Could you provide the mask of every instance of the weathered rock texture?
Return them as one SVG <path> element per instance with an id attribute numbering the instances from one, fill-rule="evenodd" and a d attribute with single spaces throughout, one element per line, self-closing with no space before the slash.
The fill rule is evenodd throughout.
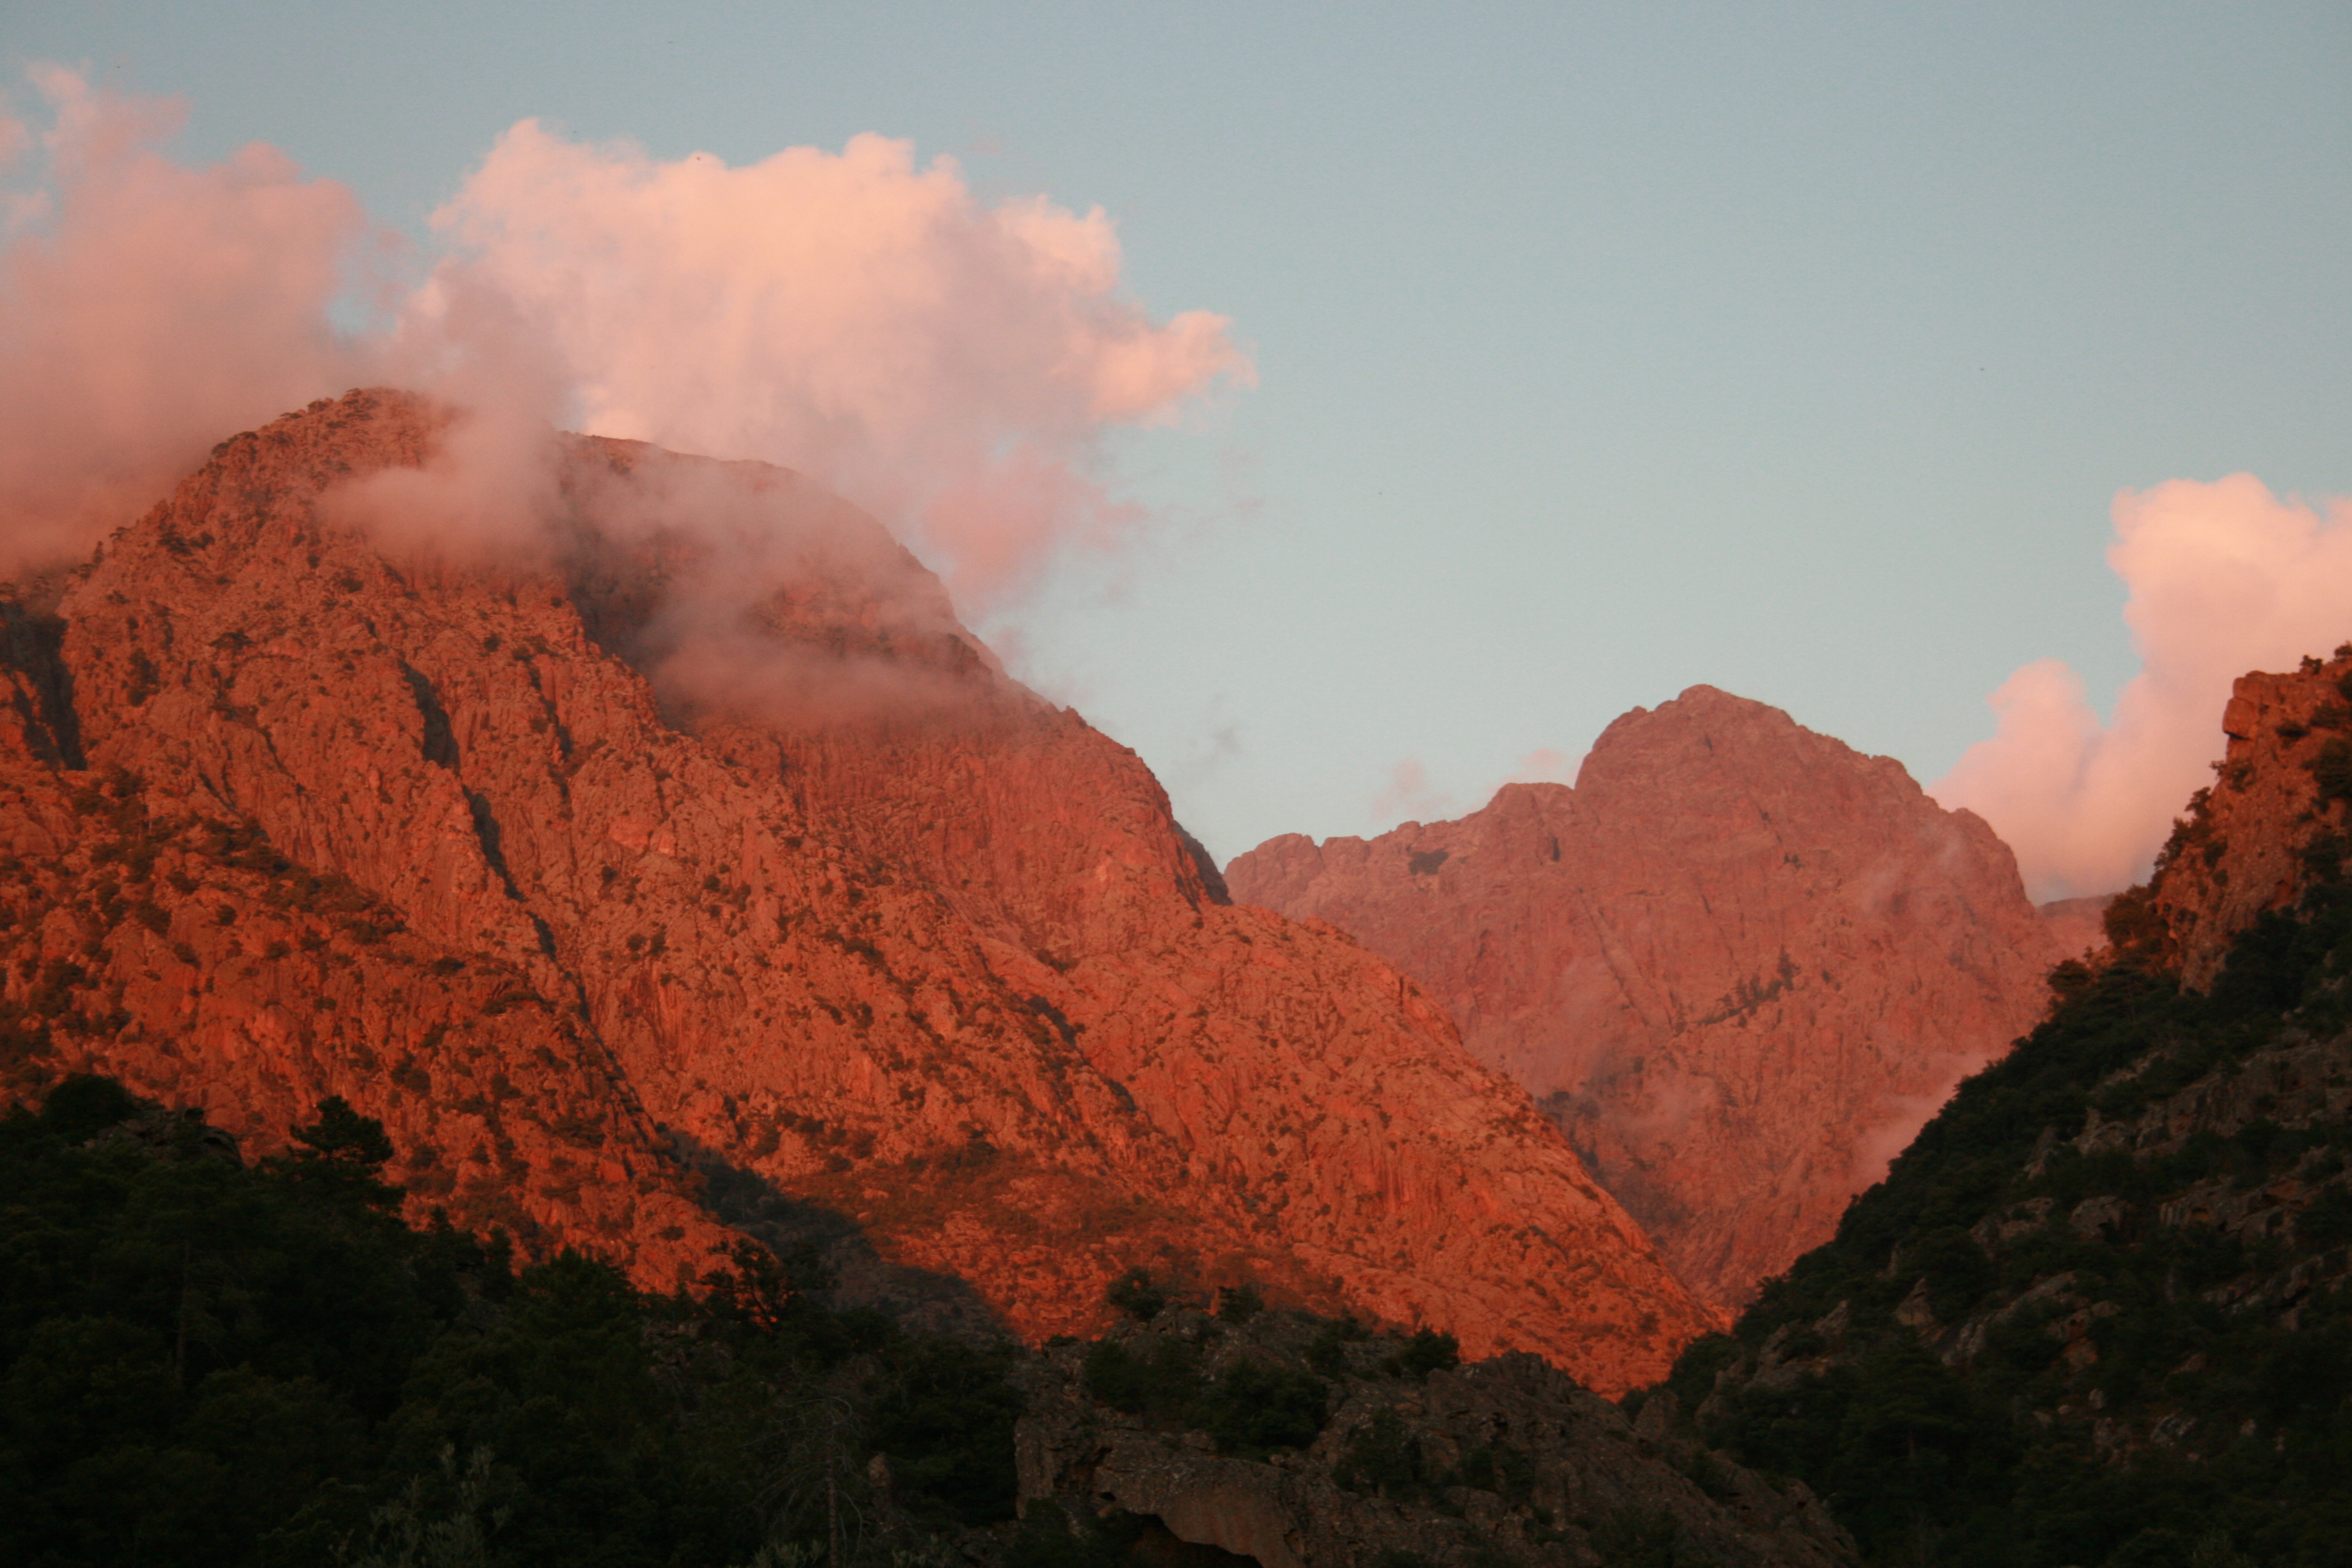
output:
<path id="1" fill-rule="evenodd" d="M 1255 1276 L 1291 1299 L 1450 1328 L 1470 1350 L 1532 1349 L 1603 1389 L 1648 1380 L 1708 1318 L 1521 1089 L 1469 1058 L 1442 1008 L 1355 942 L 1224 901 L 1138 758 L 1011 681 L 955 620 L 940 586 L 871 521 L 779 470 L 683 458 L 629 443 L 564 437 L 547 452 L 541 524 L 506 515 L 506 544 L 424 542 L 416 521 L 428 491 L 341 487 L 427 463 L 447 417 L 400 394 L 356 393 L 225 442 L 205 468 L 65 583 L 12 606 L 0 789 L 8 1047 L 26 1072 L 100 1068 L 268 1147 L 328 1092 L 387 1122 L 416 1205 L 600 1249 L 661 1288 L 702 1265 L 718 1234 L 675 1151 L 850 1218 L 898 1263 L 958 1274 L 1032 1336 L 1090 1325 L 1108 1276 L 1134 1262 L 1212 1280 Z"/>
<path id="2" fill-rule="evenodd" d="M 2046 1005 L 2045 973 L 2061 953 L 2023 891 L 2010 852 L 1977 816 L 1939 809 L 1892 759 L 1864 756 L 1761 705 L 1700 686 L 1653 711 L 1637 709 L 1609 726 L 1584 763 L 1577 785 L 1507 784 L 1486 808 L 1454 823 L 1407 824 L 1378 839 L 1279 837 L 1233 861 L 1225 873 L 1236 899 L 1341 927 L 1423 984 L 1450 1009 L 1473 1053 L 1535 1091 L 1605 1184 L 1650 1232 L 1688 1283 L 1718 1302 L 1734 1303 L 1830 1233 L 1849 1198 L 1871 1182 L 1963 1075 L 2003 1051 Z"/>
<path id="3" fill-rule="evenodd" d="M 1108 1342 L 1140 1363 L 1192 1364 L 1211 1390 L 1244 1367 L 1302 1377 L 1321 1362 L 1322 1428 L 1306 1447 L 1264 1454 L 1221 1452 L 1213 1435 L 1149 1408 L 1131 1415 L 1092 1396 L 1087 1347 L 1051 1348 L 1018 1373 L 1028 1405 L 1015 1438 L 1023 1507 L 1050 1503 L 1066 1518 L 1108 1517 L 1150 1531 L 1136 1560 L 1184 1561 L 1175 1542 L 1231 1552 L 1270 1568 L 1349 1568 L 1404 1552 L 1433 1564 L 1598 1564 L 1649 1561 L 1822 1568 L 1856 1561 L 1851 1540 L 1802 1483 L 1770 1483 L 1654 1423 L 1638 1429 L 1623 1414 L 1531 1356 L 1517 1353 L 1417 1376 L 1399 1369 L 1395 1340 L 1368 1339 L 1315 1346 L 1316 1323 L 1300 1314 L 1264 1314 L 1237 1328 L 1192 1311 L 1120 1328 Z"/>
<path id="4" fill-rule="evenodd" d="M 2228 742 L 2214 784 L 2195 794 L 2161 855 L 2148 886 L 2152 910 L 2158 916 L 2185 985 L 2202 990 L 2212 983 L 2234 938 L 2267 912 L 2291 909 L 2317 879 L 2334 878 L 2349 854 L 2345 804 L 2352 795 L 2352 657 L 2341 650 L 2333 659 L 2306 658 L 2295 673 L 2252 672 L 2238 679 L 2221 721 Z"/>

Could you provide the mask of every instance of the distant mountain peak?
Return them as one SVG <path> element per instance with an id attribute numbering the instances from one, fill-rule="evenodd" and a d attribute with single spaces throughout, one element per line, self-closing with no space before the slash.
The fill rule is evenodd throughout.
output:
<path id="1" fill-rule="evenodd" d="M 2011 853 L 1977 817 L 1942 811 L 1893 760 L 1864 755 L 1799 725 L 1780 709 L 1696 685 L 1673 700 L 1618 717 L 1595 742 L 1574 785 L 1507 784 L 1484 809 L 1454 822 L 1410 825 L 1376 839 L 1273 839 L 1227 868 L 1235 898 L 1348 930 L 1430 988 L 1460 1024 L 1472 1052 L 1528 1087 L 1696 1289 L 1731 1304 L 1818 1240 L 1964 1073 L 2000 1053 L 2040 1012 L 2056 945 L 2023 894 Z"/>

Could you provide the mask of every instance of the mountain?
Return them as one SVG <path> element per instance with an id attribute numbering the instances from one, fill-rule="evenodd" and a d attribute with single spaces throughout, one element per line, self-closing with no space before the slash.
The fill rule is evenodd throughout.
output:
<path id="1" fill-rule="evenodd" d="M 2038 905 L 2038 911 L 2062 957 L 2082 959 L 2107 945 L 2104 916 L 2115 899 L 2113 894 L 2069 898 Z"/>
<path id="2" fill-rule="evenodd" d="M 1604 1390 L 1650 1379 L 1710 1320 L 1521 1089 L 1469 1058 L 1445 1013 L 1388 964 L 1341 936 L 1231 903 L 1139 759 L 1004 676 L 929 574 L 872 521 L 785 471 L 551 433 L 490 461 L 469 445 L 484 429 L 402 393 L 363 390 L 231 438 L 169 499 L 67 576 L 21 586 L 5 610 L 11 700 L 0 719 L 0 1061 L 20 1093 L 67 1069 L 101 1070 L 269 1150 L 330 1094 L 385 1124 L 412 1212 L 507 1227 L 532 1252 L 577 1244 L 662 1289 L 698 1271 L 738 1224 L 777 1242 L 822 1240 L 910 1312 L 993 1314 L 1036 1338 L 1097 1321 L 1105 1282 L 1132 1265 L 1207 1282 L 1257 1279 L 1286 1300 L 1453 1331 L 1470 1352 L 1528 1348 Z"/>
<path id="3" fill-rule="evenodd" d="M 1575 784 L 1506 784 L 1486 807 L 1454 823 L 1408 823 L 1377 839 L 1278 837 L 1234 860 L 1225 876 L 1237 900 L 1341 928 L 1423 984 L 1449 1009 L 1472 1053 L 1536 1093 L 1596 1173 L 1702 1296 L 1734 1304 L 1832 1231 L 1840 1214 L 1963 1076 L 2003 1050 L 2044 1005 L 2043 973 L 2062 952 L 2024 894 L 2011 853 L 1972 813 L 1942 811 L 1892 759 L 1864 756 L 1766 706 L 1703 686 L 1614 721 L 1594 744 Z"/>
<path id="4" fill-rule="evenodd" d="M 2189 802 L 2147 885 L 2117 897 L 2107 914 L 2112 943 L 2091 962 L 2060 965 L 2051 1013 L 2007 1058 L 1969 1080 L 1821 1247 L 1763 1293 L 1729 1336 L 1700 1342 L 1642 1409 L 1643 1421 L 1717 1444 L 1746 1464 L 1801 1477 L 1818 1489 L 1873 1561 L 2021 1566 L 2344 1563 L 2352 1514 L 2341 1480 L 2352 1435 L 2352 886 L 2345 878 L 2347 803 L 2352 796 L 2352 647 L 2291 674 L 2245 676 L 2227 710 L 2228 748 L 2214 784 Z"/>

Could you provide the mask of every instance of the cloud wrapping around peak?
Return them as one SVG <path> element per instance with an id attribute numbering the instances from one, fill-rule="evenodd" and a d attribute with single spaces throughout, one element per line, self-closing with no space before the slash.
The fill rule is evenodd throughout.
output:
<path id="1" fill-rule="evenodd" d="M 2015 850 L 2030 892 L 2039 900 L 2114 891 L 2146 875 L 2172 823 L 2225 746 L 2220 719 L 2236 677 L 2254 668 L 2292 668 L 2305 654 L 2325 654 L 2352 635 L 2352 502 L 2280 500 L 2252 476 L 2239 474 L 2210 483 L 2179 479 L 2116 497 L 2108 563 L 2130 589 L 2125 616 L 2142 663 L 2105 723 L 2087 703 L 2083 680 L 2065 664 L 2050 658 L 2022 667 L 1988 700 L 1998 719 L 1995 735 L 1971 747 L 1929 793 L 1948 807 L 1968 807 L 1984 817 Z"/>
<path id="2" fill-rule="evenodd" d="M 837 154 L 803 146 L 736 168 L 705 153 L 661 163 L 627 145 L 583 146 L 526 121 L 509 130 L 435 223 L 454 248 L 419 303 L 425 310 L 464 289 L 495 291 L 540 337 L 563 370 L 582 429 L 719 457 L 761 458 L 799 469 L 879 513 L 943 566 L 961 599 L 985 603 L 1017 588 L 1068 545 L 1113 542 L 1139 520 L 1097 479 L 1097 444 L 1108 426 L 1162 422 L 1222 379 L 1247 383 L 1252 370 L 1221 318 L 1193 310 L 1159 325 L 1116 291 L 1121 258 L 1112 225 L 1099 210 L 1079 216 L 1037 197 L 983 206 L 949 158 L 918 168 L 910 143 L 862 134 Z"/>
<path id="3" fill-rule="evenodd" d="M 1111 427 L 1164 422 L 1219 383 L 1249 384 L 1253 370 L 1222 318 L 1194 310 L 1160 323 L 1118 291 L 1121 256 L 1110 220 L 1033 197 L 984 205 L 947 158 L 918 168 L 909 144 L 866 134 L 837 153 L 796 147 L 740 168 L 702 153 L 664 163 L 624 144 L 584 146 L 525 120 L 507 132 L 436 220 L 445 254 L 406 298 L 379 283 L 364 302 L 393 327 L 372 337 L 339 335 L 330 315 L 389 245 L 348 190 L 257 144 L 201 169 L 176 163 L 160 151 L 185 117 L 180 105 L 94 93 L 73 73 L 46 67 L 33 74 L 47 129 L 0 113 L 5 226 L 0 237 L 0 574 L 74 557 L 153 502 L 221 437 L 352 384 L 390 380 L 475 411 L 469 444 L 400 498 L 414 533 L 507 529 L 533 492 L 523 431 L 544 422 L 793 468 L 864 505 L 938 564 L 973 608 L 1005 600 L 1068 548 L 1117 546 L 1148 520 L 1105 484 L 1101 440 Z"/>

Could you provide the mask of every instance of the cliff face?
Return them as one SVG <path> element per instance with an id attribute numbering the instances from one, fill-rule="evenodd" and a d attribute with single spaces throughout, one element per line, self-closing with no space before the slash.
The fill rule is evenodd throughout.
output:
<path id="1" fill-rule="evenodd" d="M 2148 900 L 2186 985 L 2201 991 L 2214 983 L 2234 939 L 2266 913 L 2289 910 L 2315 884 L 2336 877 L 2352 845 L 2346 837 L 2345 805 L 2352 791 L 2352 655 L 2306 659 L 2295 673 L 2249 672 L 2237 680 L 2222 719 L 2227 745 L 2214 784 L 2192 796 L 2148 886 Z"/>
<path id="2" fill-rule="evenodd" d="M 1537 1093 L 1607 1188 L 1643 1223 L 1688 1283 L 1717 1300 L 1735 1303 L 1832 1231 L 1839 1215 L 1966 1073 L 2003 1050 L 2045 1005 L 2044 973 L 2060 951 L 2022 890 L 2011 853 L 1974 815 L 1941 811 L 1891 759 L 1865 757 L 1767 707 L 1703 687 L 1614 721 L 1595 744 L 1575 785 L 1507 785 L 1484 810 L 1455 822 L 1405 826 L 1375 840 L 1276 838 L 1226 868 L 1235 898 L 1341 927 L 1428 986 L 1458 1022 L 1472 1053 Z"/>
<path id="3" fill-rule="evenodd" d="M 1707 1319 L 1522 1091 L 1469 1058 L 1441 1007 L 1347 939 L 1224 902 L 1138 758 L 1004 678 L 930 578 L 873 522 L 778 470 L 682 458 L 632 444 L 565 437 L 548 458 L 536 526 L 500 542 L 412 531 L 416 491 L 373 493 L 373 533 L 351 521 L 351 483 L 421 465 L 444 438 L 446 417 L 398 394 L 356 393 L 225 443 L 206 467 L 54 595 L 14 606 L 5 758 L 8 1050 L 19 1072 L 98 1067 L 267 1146 L 331 1091 L 388 1125 L 415 1205 L 599 1248 L 660 1288 L 704 1261 L 717 1232 L 676 1149 L 773 1201 L 835 1210 L 900 1264 L 958 1274 L 1031 1335 L 1090 1325 L 1108 1277 L 1135 1262 L 1209 1280 L 1255 1276 L 1302 1301 L 1449 1328 L 1470 1352 L 1531 1348 L 1604 1389 L 1651 1377 Z"/>

